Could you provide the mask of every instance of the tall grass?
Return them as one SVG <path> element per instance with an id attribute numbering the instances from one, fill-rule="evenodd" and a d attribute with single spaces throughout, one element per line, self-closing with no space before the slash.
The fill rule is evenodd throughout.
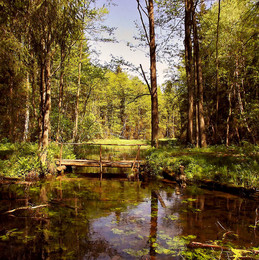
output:
<path id="1" fill-rule="evenodd" d="M 47 157 L 47 161 L 46 165 L 42 165 L 39 158 L 38 143 L 0 143 L 0 175 L 4 176 L 15 177 L 26 177 L 26 175 L 33 173 L 38 175 L 43 172 L 48 172 L 50 166 L 55 167 L 55 159 L 59 158 L 60 150 L 60 146 L 54 143 L 51 143 L 48 148 Z M 70 146 L 63 149 L 63 158 L 76 158 Z"/>
<path id="2" fill-rule="evenodd" d="M 146 155 L 145 154 L 146 150 L 150 147 L 149 142 L 141 140 L 133 140 L 111 139 L 97 139 L 87 144 L 78 145 L 74 146 L 74 150 L 77 158 L 84 159 L 96 159 L 96 160 L 100 159 L 100 144 L 102 144 L 102 159 L 107 160 L 115 161 L 124 160 L 132 160 L 136 158 L 137 153 L 138 149 L 138 145 L 146 145 L 140 147 L 140 158 L 144 159 Z M 131 144 L 133 146 L 127 146 Z"/>
<path id="3" fill-rule="evenodd" d="M 147 156 L 147 161 L 151 170 L 151 174 L 156 175 L 162 175 L 163 171 L 176 172 L 179 168 L 180 165 L 184 166 L 186 175 L 188 179 L 193 180 L 211 179 L 216 181 L 238 185 L 245 187 L 254 187 L 259 188 L 259 151 L 257 146 L 245 143 L 245 145 L 228 147 L 222 146 L 214 146 L 203 149 L 197 148 L 185 148 L 180 146 L 168 147 L 162 147 L 159 149 L 150 149 Z"/>

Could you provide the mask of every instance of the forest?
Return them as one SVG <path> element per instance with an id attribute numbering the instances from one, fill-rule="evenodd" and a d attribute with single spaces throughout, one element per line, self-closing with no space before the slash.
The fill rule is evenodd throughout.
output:
<path id="1" fill-rule="evenodd" d="M 100 8 L 94 0 L 62 0 L 58 1 L 46 0 L 37 1 L 29 0 L 1 0 L 0 5 L 1 20 L 0 49 L 0 101 L 1 105 L 0 137 L 2 145 L 24 143 L 38 144 L 38 153 L 42 164 L 46 162 L 49 145 L 56 142 L 86 142 L 97 139 L 148 140 L 155 147 L 159 147 L 159 139 L 177 139 L 179 143 L 187 147 L 238 146 L 250 146 L 256 151 L 258 140 L 258 2 L 251 0 L 215 0 L 210 6 L 205 0 L 165 1 L 136 1 L 136 11 L 140 16 L 138 40 L 147 49 L 150 60 L 150 73 L 146 73 L 141 66 L 137 68 L 140 76 L 133 76 L 125 67 L 126 61 L 116 60 L 109 66 L 102 66 L 92 59 L 88 35 L 94 35 L 96 41 L 112 41 L 101 36 L 100 32 L 104 31 L 112 35 L 113 29 L 101 24 L 109 10 L 110 1 L 105 2 Z M 156 59 L 162 59 L 157 50 L 159 46 L 162 51 L 162 57 L 168 65 L 168 79 L 161 85 L 157 84 Z M 163 27 L 164 33 L 163 37 L 156 38 L 156 31 Z M 175 43 L 176 38 L 184 43 L 178 47 Z"/>
<path id="2" fill-rule="evenodd" d="M 253 0 L 0 0 L 0 259 L 113 259 L 259 259 L 259 151 L 258 144 L 259 130 L 258 47 L 259 1 Z M 112 55 L 112 59 L 105 64 L 101 62 L 101 56 L 95 45 L 120 42 L 116 39 L 115 28 L 104 23 L 108 16 L 113 15 L 112 8 L 117 5 L 132 11 L 132 2 L 138 19 L 135 23 L 136 35 L 126 46 L 134 52 L 141 49 L 148 59 L 148 69 L 142 64 L 134 64 L 125 58 Z M 162 83 L 158 64 L 166 65 Z"/>

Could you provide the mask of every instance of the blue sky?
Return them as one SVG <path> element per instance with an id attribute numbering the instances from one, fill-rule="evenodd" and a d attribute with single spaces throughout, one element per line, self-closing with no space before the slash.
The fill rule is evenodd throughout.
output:
<path id="1" fill-rule="evenodd" d="M 136 66 L 142 65 L 145 71 L 149 74 L 149 59 L 146 55 L 148 52 L 148 48 L 134 48 L 134 51 L 127 46 L 127 41 L 137 46 L 139 42 L 134 39 L 134 35 L 137 36 L 138 34 L 134 21 L 137 21 L 140 25 L 140 21 L 139 14 L 137 8 L 137 4 L 136 0 L 113 0 L 113 2 L 117 6 L 110 6 L 110 13 L 106 17 L 104 24 L 113 27 L 118 27 L 114 35 L 118 42 L 119 43 L 94 43 L 94 48 L 100 52 L 99 58 L 102 63 L 109 62 L 111 59 L 111 55 L 119 57 L 123 57 L 127 61 L 132 63 Z M 166 65 L 158 62 L 157 65 L 158 79 L 158 83 L 162 84 L 165 80 L 163 71 L 168 67 Z M 105 0 L 99 0 L 99 4 L 105 3 Z"/>

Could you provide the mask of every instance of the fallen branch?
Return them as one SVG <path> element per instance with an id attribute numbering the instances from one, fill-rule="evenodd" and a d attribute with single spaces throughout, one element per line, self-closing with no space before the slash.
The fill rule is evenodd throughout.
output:
<path id="1" fill-rule="evenodd" d="M 47 204 L 42 204 L 44 205 L 32 206 L 28 206 L 16 208 L 5 212 L 2 214 L 7 214 L 12 213 L 19 210 L 30 210 L 40 208 L 50 206 Z"/>
<path id="2" fill-rule="evenodd" d="M 197 242 L 190 242 L 188 245 L 188 247 L 195 248 L 208 248 L 218 250 L 229 251 L 230 249 L 226 247 L 220 246 L 218 245 L 208 244 Z"/>

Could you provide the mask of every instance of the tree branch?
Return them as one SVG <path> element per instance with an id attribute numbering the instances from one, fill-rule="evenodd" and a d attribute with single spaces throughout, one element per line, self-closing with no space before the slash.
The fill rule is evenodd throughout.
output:
<path id="1" fill-rule="evenodd" d="M 139 98 L 144 96 L 148 96 L 151 94 L 141 94 L 137 96 L 134 98 L 134 99 L 127 103 L 127 105 L 133 103 L 134 102 Z"/>
<path id="2" fill-rule="evenodd" d="M 145 73 L 141 64 L 140 65 L 140 69 L 141 67 L 142 74 L 147 85 L 151 96 L 151 94 L 152 94 L 150 85 L 146 77 Z"/>
<path id="3" fill-rule="evenodd" d="M 5 212 L 3 213 L 6 214 L 14 212 L 18 210 L 28 210 L 40 208 L 49 206 L 47 205 L 49 204 L 42 204 L 44 205 L 32 206 L 34 207 L 28 206 L 16 208 Z"/>
<path id="4" fill-rule="evenodd" d="M 147 15 L 148 18 L 148 15 L 140 4 L 139 0 L 136 0 L 138 4 L 138 7 L 137 7 L 140 17 L 141 21 L 145 34 L 148 44 L 149 46 L 150 44 L 150 40 L 147 32 L 146 27 L 144 23 L 144 22 L 141 10 L 143 11 L 143 13 Z"/>

